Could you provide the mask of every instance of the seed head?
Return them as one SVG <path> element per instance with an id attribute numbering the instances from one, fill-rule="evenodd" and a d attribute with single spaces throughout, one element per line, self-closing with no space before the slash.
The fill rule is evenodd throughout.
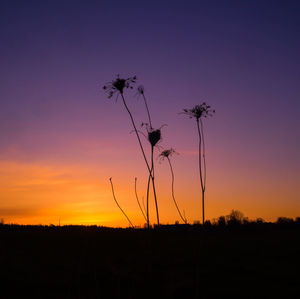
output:
<path id="1" fill-rule="evenodd" d="M 211 109 L 211 106 L 207 105 L 204 101 L 203 103 L 199 105 L 195 105 L 192 109 L 183 109 L 183 110 L 182 114 L 186 114 L 187 115 L 191 118 L 196 118 L 196 120 L 198 120 L 202 117 L 206 117 L 211 116 L 215 113 L 215 110 Z"/>
<path id="2" fill-rule="evenodd" d="M 171 156 L 176 153 L 177 155 L 178 153 L 172 148 L 165 150 L 160 153 L 159 157 L 162 162 L 165 158 L 169 158 Z"/>
<path id="3" fill-rule="evenodd" d="M 129 88 L 132 89 L 132 83 L 136 83 L 136 76 L 131 77 L 124 79 L 125 78 L 120 78 L 118 74 L 116 79 L 109 82 L 105 85 L 103 87 L 104 90 L 107 91 L 108 95 L 108 98 L 112 98 L 114 94 L 119 92 L 122 95 L 125 88 Z"/>
<path id="4" fill-rule="evenodd" d="M 153 129 L 148 132 L 148 139 L 150 143 L 152 146 L 153 148 L 161 139 L 161 130 L 159 129 L 155 130 Z"/>
<path id="5" fill-rule="evenodd" d="M 142 127 L 145 126 L 148 134 L 148 136 L 147 138 L 153 148 L 162 138 L 161 133 L 161 131 L 162 127 L 166 125 L 161 126 L 159 129 L 155 129 L 152 127 L 147 123 L 142 123 L 141 125 Z"/>

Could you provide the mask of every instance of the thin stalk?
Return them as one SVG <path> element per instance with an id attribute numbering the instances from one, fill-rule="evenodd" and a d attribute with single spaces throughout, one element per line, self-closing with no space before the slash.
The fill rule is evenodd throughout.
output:
<path id="1" fill-rule="evenodd" d="M 149 219 L 149 195 L 150 181 L 151 175 L 149 174 L 147 186 L 147 225 L 148 229 L 150 228 Z M 148 117 L 150 127 L 152 130 L 152 125 L 151 118 L 149 110 L 147 103 L 146 97 L 145 96 L 143 92 L 142 94 L 145 105 Z M 152 172 L 152 167 L 151 169 L 151 174 Z"/>
<path id="2" fill-rule="evenodd" d="M 121 93 L 122 100 L 125 107 L 129 115 L 135 132 L 137 137 L 140 148 L 148 170 L 149 171 L 149 175 L 147 191 L 147 227 L 150 228 L 149 217 L 149 190 L 150 178 L 153 179 L 152 174 L 152 170 L 150 167 L 147 159 L 145 153 L 142 143 L 140 139 L 139 132 L 136 127 L 134 119 L 126 103 L 123 93 Z"/>
<path id="3" fill-rule="evenodd" d="M 202 136 L 199 123 L 199 119 L 196 119 L 197 124 L 197 128 L 199 137 L 199 165 L 200 181 L 202 193 L 202 219 L 203 225 L 205 220 L 204 207 L 204 197 L 205 189 L 203 181 L 202 166 L 202 146 L 201 142 L 202 140 Z"/>
<path id="4" fill-rule="evenodd" d="M 133 229 L 134 227 L 132 223 L 126 214 L 120 206 L 115 196 L 114 189 L 112 181 L 112 178 L 108 179 L 110 180 L 111 188 L 112 188 L 112 192 L 114 200 L 119 208 L 126 218 L 130 224 Z"/>
<path id="5" fill-rule="evenodd" d="M 135 178 L 135 193 L 138 204 L 144 218 L 147 223 L 147 219 L 141 206 L 140 203 L 137 192 L 137 178 Z"/>
<path id="6" fill-rule="evenodd" d="M 150 124 L 150 128 L 152 128 L 151 116 L 150 115 L 149 109 L 147 103 L 146 98 L 143 92 L 142 94 L 146 108 L 148 116 L 149 124 Z"/>
<path id="7" fill-rule="evenodd" d="M 185 224 L 187 224 L 187 221 L 185 217 L 183 217 L 180 211 L 175 198 L 174 191 L 174 174 L 172 165 L 170 160 L 168 156 L 167 158 L 170 168 L 172 179 L 172 197 L 177 210 L 180 216 L 180 217 Z"/>
<path id="8" fill-rule="evenodd" d="M 144 196 L 142 198 L 143 209 L 145 214 L 146 214 L 146 209 L 145 205 Z"/>
<path id="9" fill-rule="evenodd" d="M 152 144 L 151 147 L 151 172 L 152 176 L 151 176 L 153 191 L 155 203 L 156 209 L 157 219 L 158 227 L 159 225 L 159 216 L 157 200 L 155 184 L 154 177 L 154 167 L 153 156 L 153 152 L 154 150 Z M 145 95 L 142 93 L 143 98 L 145 105 L 148 117 L 150 128 L 151 129 L 153 128 L 152 125 L 151 117 L 149 109 Z M 149 184 L 150 176 L 149 176 L 147 188 L 147 211 L 148 209 L 148 203 L 149 197 L 148 199 L 149 193 Z"/>
<path id="10" fill-rule="evenodd" d="M 137 137 L 140 148 L 148 170 L 149 171 L 149 175 L 152 176 L 151 170 L 147 159 L 145 153 L 142 143 L 139 136 L 138 131 L 135 124 L 133 117 L 126 103 L 125 99 L 123 95 L 123 93 L 121 93 L 122 100 L 125 107 L 129 115 Z"/>
<path id="11" fill-rule="evenodd" d="M 203 163 L 204 179 L 204 192 L 206 189 L 206 163 L 205 146 L 204 136 L 203 127 L 203 123 L 201 119 L 200 118 L 200 122 L 201 126 L 200 126 L 202 138 L 202 144 L 203 156 L 202 154 L 203 159 Z"/>
<path id="12" fill-rule="evenodd" d="M 158 210 L 156 193 L 154 179 L 154 174 L 153 155 L 153 146 L 151 152 L 152 152 L 151 157 L 151 169 L 150 167 L 147 159 L 145 153 L 141 140 L 132 115 L 126 103 L 123 93 L 121 93 L 122 100 L 125 107 L 129 115 L 137 137 L 140 148 L 148 170 L 149 172 L 149 177 L 151 178 L 152 182 L 154 196 L 156 208 L 158 227 L 159 225 L 159 217 Z M 149 188 L 147 188 L 147 212 L 148 228 L 149 226 L 149 200 L 148 196 L 149 194 Z M 147 105 L 147 110 L 149 113 L 148 107 Z"/>
<path id="13" fill-rule="evenodd" d="M 158 226 L 160 225 L 159 221 L 159 217 L 158 206 L 156 192 L 155 186 L 155 182 L 154 165 L 154 160 L 153 156 L 154 152 L 154 148 L 155 147 L 151 146 L 151 161 L 152 177 L 151 175 L 152 183 L 153 191 L 155 203 L 156 209 L 157 218 L 157 222 Z"/>
<path id="14" fill-rule="evenodd" d="M 150 223 L 149 208 L 149 191 L 150 183 L 151 175 L 149 174 L 147 185 L 146 205 L 147 207 L 146 211 L 147 217 L 147 228 L 150 229 Z"/>

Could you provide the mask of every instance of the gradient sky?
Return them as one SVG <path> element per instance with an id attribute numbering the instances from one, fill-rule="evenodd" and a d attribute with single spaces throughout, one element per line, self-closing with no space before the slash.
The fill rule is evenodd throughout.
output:
<path id="1" fill-rule="evenodd" d="M 147 172 L 127 114 L 121 102 L 107 98 L 101 87 L 118 74 L 125 76 L 137 75 L 139 84 L 144 84 L 155 126 L 168 125 L 162 129 L 163 139 L 160 145 L 165 148 L 174 147 L 179 154 L 172 159 L 175 173 L 175 191 L 178 202 L 190 222 L 201 219 L 201 194 L 197 164 L 197 134 L 195 121 L 177 113 L 205 101 L 217 110 L 215 116 L 204 121 L 207 150 L 208 178 L 206 198 L 206 214 L 209 220 L 229 213 L 231 209 L 238 209 L 251 219 L 259 217 L 272 221 L 281 216 L 293 217 L 300 216 L 299 188 L 300 180 L 300 99 L 300 58 L 300 40 L 299 1 L 20 1 L 0 1 L 0 217 L 6 222 L 39 224 L 57 224 L 60 218 L 62 224 L 94 224 L 110 226 L 127 226 L 126 220 L 114 204 L 108 178 L 113 177 L 117 198 L 135 225 L 142 225 L 143 221 L 134 196 L 134 177 L 138 176 L 138 190 L 140 197 L 145 196 Z M 171 197 L 171 179 L 167 163 L 157 163 L 158 198 L 162 223 L 172 223 L 179 219 Z M 138 123 L 147 120 L 142 100 L 135 97 L 134 91 L 125 95 Z M 155 220 L 153 205 L 150 220 Z"/>

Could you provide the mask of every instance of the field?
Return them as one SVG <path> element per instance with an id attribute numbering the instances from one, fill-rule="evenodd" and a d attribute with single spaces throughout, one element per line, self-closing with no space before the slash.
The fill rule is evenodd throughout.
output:
<path id="1" fill-rule="evenodd" d="M 223 296 L 238 298 L 276 297 L 287 298 L 299 298 L 300 290 L 299 264 L 300 254 L 300 225 L 296 223 L 281 225 L 269 223 L 220 227 L 185 226 L 170 226 L 150 231 L 141 229 L 113 229 L 97 227 L 71 226 L 34 226 L 0 225 L 0 279 L 1 283 L 0 298 L 219 298 Z"/>

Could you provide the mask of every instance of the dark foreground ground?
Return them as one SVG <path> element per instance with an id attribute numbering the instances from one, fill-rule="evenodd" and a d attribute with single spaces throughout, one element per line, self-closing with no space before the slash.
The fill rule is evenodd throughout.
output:
<path id="1" fill-rule="evenodd" d="M 56 227 L 0 225 L 0 298 L 209 298 L 220 298 L 225 296 L 231 298 L 299 298 L 300 290 L 300 225 L 281 226 L 273 224 L 216 228 L 189 227 L 167 228 L 160 230 L 122 230 L 91 227 Z"/>

